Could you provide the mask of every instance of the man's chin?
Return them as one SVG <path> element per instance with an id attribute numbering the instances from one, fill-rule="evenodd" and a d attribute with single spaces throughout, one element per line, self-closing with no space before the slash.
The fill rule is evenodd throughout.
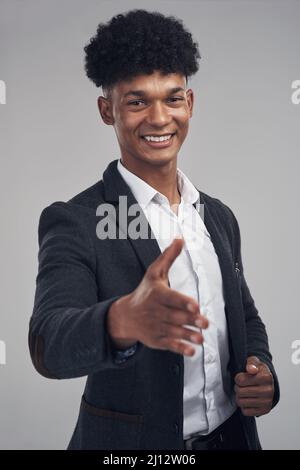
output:
<path id="1" fill-rule="evenodd" d="M 176 155 L 165 155 L 167 156 L 161 155 L 148 155 L 142 159 L 144 160 L 144 161 L 154 166 L 159 166 L 166 165 L 172 162 L 175 162 L 177 158 Z"/>

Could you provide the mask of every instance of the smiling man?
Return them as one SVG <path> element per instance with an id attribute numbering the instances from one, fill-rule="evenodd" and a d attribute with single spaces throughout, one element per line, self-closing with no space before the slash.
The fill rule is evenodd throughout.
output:
<path id="1" fill-rule="evenodd" d="M 177 168 L 177 156 L 181 146 L 186 137 L 193 106 L 193 93 L 191 89 L 186 90 L 186 78 L 180 73 L 173 73 L 163 74 L 161 70 L 154 70 L 150 76 L 144 74 L 116 84 L 111 91 L 106 92 L 107 98 L 99 97 L 98 104 L 103 121 L 109 125 L 113 125 L 115 130 L 121 151 L 123 165 L 127 169 L 161 193 L 166 196 L 172 206 L 180 203 L 180 194 L 178 189 L 176 176 Z"/>
<path id="2" fill-rule="evenodd" d="M 39 263 L 34 308 L 30 323 L 29 343 L 32 360 L 37 370 L 45 377 L 63 379 L 88 376 L 77 423 L 68 449 L 204 449 L 261 449 L 254 418 L 268 413 L 279 401 L 279 386 L 269 349 L 266 331 L 244 277 L 238 222 L 230 208 L 219 200 L 199 191 L 178 167 L 178 154 L 187 136 L 194 103 L 193 91 L 187 86 L 188 78 L 197 72 L 200 55 L 197 45 L 178 19 L 143 10 L 133 10 L 99 26 L 96 34 L 85 48 L 87 76 L 104 92 L 98 99 L 99 112 L 104 123 L 113 127 L 119 144 L 120 157 L 109 164 L 101 180 L 66 202 L 55 202 L 43 210 L 39 224 Z M 99 229 L 99 220 L 105 213 L 108 221 L 119 229 L 119 238 Z M 121 198 L 126 198 L 128 213 L 124 214 Z M 127 230 L 130 223 L 135 224 L 136 231 Z"/>

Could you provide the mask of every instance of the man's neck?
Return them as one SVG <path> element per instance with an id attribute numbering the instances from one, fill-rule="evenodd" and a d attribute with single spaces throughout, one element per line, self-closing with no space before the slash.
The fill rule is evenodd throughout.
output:
<path id="1" fill-rule="evenodd" d="M 169 201 L 170 206 L 180 203 L 181 199 L 180 193 L 178 189 L 177 174 L 177 162 L 171 162 L 166 165 L 162 166 L 158 166 L 143 164 L 130 163 L 121 159 L 121 162 L 125 168 L 140 178 L 156 190 L 165 196 L 166 196 Z"/>

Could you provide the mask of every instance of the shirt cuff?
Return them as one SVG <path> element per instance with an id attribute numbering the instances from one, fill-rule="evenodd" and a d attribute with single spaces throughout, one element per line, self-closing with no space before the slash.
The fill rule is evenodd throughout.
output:
<path id="1" fill-rule="evenodd" d="M 125 350 L 121 350 L 115 349 L 114 352 L 115 362 L 118 364 L 128 361 L 126 360 L 136 352 L 137 344 L 137 343 L 134 344 Z"/>

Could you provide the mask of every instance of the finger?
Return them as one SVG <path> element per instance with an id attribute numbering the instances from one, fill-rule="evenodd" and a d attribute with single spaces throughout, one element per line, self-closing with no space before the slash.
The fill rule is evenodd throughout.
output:
<path id="1" fill-rule="evenodd" d="M 237 396 L 241 398 L 256 398 L 260 396 L 259 391 L 260 390 L 259 387 L 255 386 L 249 387 L 239 387 L 239 386 L 235 384 L 234 387 L 234 391 L 236 395 Z"/>
<path id="2" fill-rule="evenodd" d="M 265 408 L 269 406 L 270 404 L 270 399 L 254 398 L 236 398 L 236 402 L 239 407 L 246 408 Z"/>
<path id="3" fill-rule="evenodd" d="M 208 324 L 207 318 L 202 315 L 198 313 L 190 313 L 180 309 L 172 308 L 166 306 L 162 306 L 159 313 L 161 319 L 162 318 L 164 322 L 176 325 L 190 325 L 194 326 L 198 328 L 207 328 Z"/>
<path id="4" fill-rule="evenodd" d="M 260 368 L 261 362 L 258 357 L 254 356 L 251 356 L 247 358 L 246 370 L 249 374 L 253 374 L 253 375 L 258 373 Z"/>
<path id="5" fill-rule="evenodd" d="M 156 278 L 166 278 L 169 270 L 171 266 L 175 260 L 179 255 L 184 245 L 184 240 L 181 236 L 181 238 L 175 238 L 172 242 L 161 254 L 152 264 L 150 269 L 152 277 Z"/>
<path id="6" fill-rule="evenodd" d="M 238 373 L 235 377 L 235 384 L 241 387 L 246 387 L 260 385 L 267 385 L 272 383 L 272 375 L 264 373 L 265 372 L 260 372 L 256 374 L 255 375 L 247 373 Z"/>
<path id="7" fill-rule="evenodd" d="M 268 412 L 261 408 L 241 408 L 241 410 L 244 416 L 259 416 Z"/>
<path id="8" fill-rule="evenodd" d="M 189 357 L 194 355 L 195 353 L 195 349 L 190 345 L 181 341 L 174 339 L 165 338 L 161 338 L 160 341 L 159 349 L 163 349 L 168 350 L 172 352 L 184 355 Z"/>
<path id="9" fill-rule="evenodd" d="M 202 334 L 198 331 L 193 330 L 189 328 L 185 328 L 178 326 L 172 325 L 168 323 L 161 323 L 161 331 L 158 337 L 158 343 L 161 339 L 161 338 L 165 339 L 166 337 L 170 339 L 177 339 L 189 341 L 196 344 L 202 344 L 204 339 Z"/>
<path id="10" fill-rule="evenodd" d="M 189 312 L 200 315 L 200 307 L 198 303 L 194 299 L 166 286 L 160 286 L 158 294 L 158 301 L 163 305 L 172 308 Z M 201 315 L 202 319 L 203 327 L 204 328 L 208 326 L 208 322 L 207 318 Z"/>
<path id="11" fill-rule="evenodd" d="M 234 388 L 235 393 L 237 397 L 242 398 L 267 398 L 273 395 L 273 388 L 271 385 L 267 386 L 262 386 L 240 387 L 236 385 L 235 385 Z"/>

